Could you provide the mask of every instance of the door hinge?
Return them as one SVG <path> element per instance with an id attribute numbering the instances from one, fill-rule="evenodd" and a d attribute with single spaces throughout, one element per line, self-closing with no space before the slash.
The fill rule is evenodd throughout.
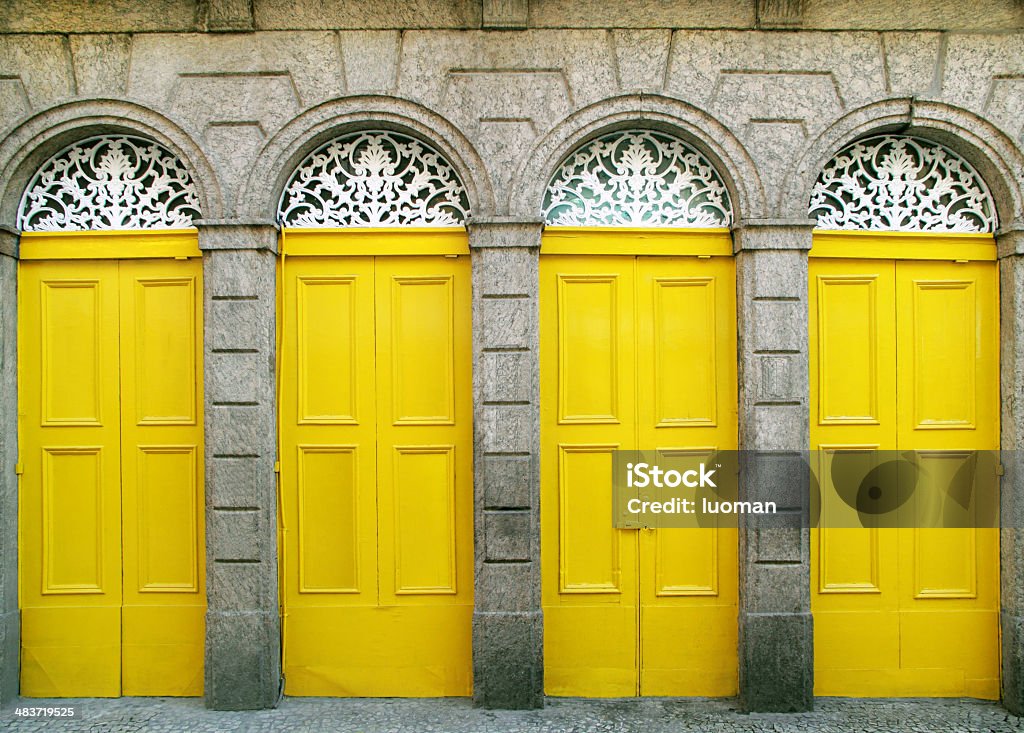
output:
<path id="1" fill-rule="evenodd" d="M 1005 468 L 1003 464 L 1000 463 L 996 465 L 995 472 L 997 476 L 1005 476 Z"/>
<path id="2" fill-rule="evenodd" d="M 16 463 L 14 468 L 16 475 L 22 475 L 24 470 L 24 468 L 23 463 L 19 462 L 17 463 Z"/>
<path id="3" fill-rule="evenodd" d="M 273 465 L 273 472 L 279 474 L 281 470 L 281 466 L 280 461 L 276 461 Z"/>

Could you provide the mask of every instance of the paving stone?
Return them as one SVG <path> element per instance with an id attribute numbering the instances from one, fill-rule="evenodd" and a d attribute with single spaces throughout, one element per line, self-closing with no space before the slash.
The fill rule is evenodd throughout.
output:
<path id="1" fill-rule="evenodd" d="M 1024 730 L 1024 721 L 993 702 L 973 700 L 874 700 L 817 698 L 814 712 L 794 714 L 743 714 L 734 700 L 684 699 L 665 698 L 612 700 L 549 699 L 542 710 L 506 711 L 478 709 L 467 699 L 357 699 L 285 697 L 276 710 L 229 712 L 206 710 L 201 699 L 163 698 L 134 698 L 74 700 L 22 699 L 0 711 L 0 731 L 175 732 L 203 733 L 233 731 L 280 733 L 287 731 L 330 731 L 338 733 L 551 733 L 760 733 L 846 732 L 871 733 L 1018 733 Z M 84 714 L 78 720 L 20 719 L 14 716 L 15 706 L 64 706 L 77 703 Z"/>

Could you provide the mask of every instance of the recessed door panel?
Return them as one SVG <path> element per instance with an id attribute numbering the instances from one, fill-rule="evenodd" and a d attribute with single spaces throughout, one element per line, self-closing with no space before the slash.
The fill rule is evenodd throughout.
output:
<path id="1" fill-rule="evenodd" d="M 998 448 L 998 403 L 995 263 L 810 259 L 812 396 L 811 446 L 823 463 L 817 475 L 829 481 L 829 460 L 876 449 L 912 452 L 932 486 L 961 469 L 971 450 Z M 937 522 L 949 498 L 919 490 L 901 508 L 901 528 L 873 529 L 835 528 L 854 524 L 857 512 L 839 501 L 822 507 L 823 529 L 812 532 L 812 607 L 815 617 L 815 693 L 821 695 L 998 697 L 998 529 L 913 528 Z M 860 288 L 863 294 L 841 298 L 833 294 Z"/>
<path id="2" fill-rule="evenodd" d="M 135 350 L 136 419 L 138 423 L 157 424 L 177 423 L 194 424 L 196 420 L 197 401 L 196 397 L 197 385 L 196 374 L 198 335 L 195 330 L 197 297 L 195 277 L 160 278 L 156 277 L 137 277 L 133 279 L 135 316 L 133 325 Z"/>
<path id="3" fill-rule="evenodd" d="M 723 529 L 623 530 L 611 527 L 611 451 L 641 448 L 708 458 L 716 448 L 735 449 L 736 427 L 734 272 L 731 261 L 719 258 L 546 256 L 541 259 L 542 551 L 542 592 L 545 620 L 545 687 L 547 694 L 604 697 L 644 695 L 730 695 L 736 692 L 736 531 Z M 701 644 L 694 644 L 692 632 L 698 628 Z"/>
<path id="4" fill-rule="evenodd" d="M 304 423 L 358 423 L 357 397 L 360 373 L 356 348 L 361 341 L 360 332 L 371 325 L 359 320 L 358 298 L 361 290 L 370 285 L 355 275 L 338 275 L 329 277 L 302 276 L 295 279 L 296 316 L 297 322 L 295 337 L 297 341 L 299 420 Z M 324 317 L 325 312 L 331 314 L 330 320 Z"/>
<path id="5" fill-rule="evenodd" d="M 39 291 L 40 344 L 41 352 L 35 365 L 42 380 L 42 418 L 45 425 L 99 425 L 103 422 L 104 400 L 116 399 L 116 390 L 103 383 L 105 359 L 116 345 L 109 342 L 110 314 L 105 307 L 116 284 L 108 279 L 46 277 L 40 282 L 26 279 L 25 285 Z M 25 294 L 31 299 L 34 292 Z"/>
<path id="6" fill-rule="evenodd" d="M 284 537 L 284 667 L 287 694 L 345 696 L 463 696 L 471 693 L 472 535 L 472 459 L 469 270 L 468 257 L 289 257 L 282 272 L 282 477 Z"/>
<path id="7" fill-rule="evenodd" d="M 361 497 L 358 470 L 358 450 L 355 446 L 299 445 L 298 450 L 297 478 L 298 588 L 300 593 L 359 593 L 365 582 L 373 586 L 376 578 L 362 576 L 360 563 L 361 538 L 365 523 L 360 521 L 362 512 L 373 507 L 372 497 Z M 370 531 L 375 536 L 375 528 L 371 524 Z"/>
<path id="8" fill-rule="evenodd" d="M 21 486 L 22 570 L 22 695 L 38 696 L 197 695 L 202 694 L 205 595 L 204 576 L 203 472 L 201 366 L 201 263 L 197 260 L 24 261 L 20 264 L 19 353 L 23 477 Z"/>

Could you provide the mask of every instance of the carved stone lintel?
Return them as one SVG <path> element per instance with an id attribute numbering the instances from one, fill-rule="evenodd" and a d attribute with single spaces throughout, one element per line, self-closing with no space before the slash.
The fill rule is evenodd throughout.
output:
<path id="1" fill-rule="evenodd" d="M 254 31 L 253 0 L 208 0 L 207 30 L 217 32 Z"/>
<path id="2" fill-rule="evenodd" d="M 528 27 L 529 13 L 529 0 L 482 0 L 482 29 L 524 29 Z"/>
<path id="3" fill-rule="evenodd" d="M 757 0 L 757 27 L 762 28 L 792 28 L 801 26 L 804 6 L 803 0 Z"/>

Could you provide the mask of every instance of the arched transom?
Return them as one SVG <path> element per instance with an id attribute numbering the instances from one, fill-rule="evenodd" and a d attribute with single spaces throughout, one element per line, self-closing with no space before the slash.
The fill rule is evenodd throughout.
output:
<path id="1" fill-rule="evenodd" d="M 469 215 L 469 202 L 465 188 L 453 166 L 438 152 L 425 143 L 409 136 L 389 131 L 359 131 L 334 139 L 310 153 L 295 170 L 284 190 L 280 203 L 278 217 L 282 225 L 294 227 L 336 227 L 451 226 L 464 224 Z"/>
<path id="2" fill-rule="evenodd" d="M 951 150 L 937 143 L 917 137 L 882 135 L 856 141 L 839 152 L 823 169 L 814 187 L 808 212 L 820 229 L 927 232 L 993 232 L 997 224 L 995 206 L 985 182 L 971 165 Z"/>
<path id="3" fill-rule="evenodd" d="M 676 137 L 652 130 L 624 130 L 603 135 L 577 148 L 558 168 L 547 187 L 543 205 L 543 215 L 548 225 L 642 227 L 728 227 L 732 222 L 733 214 L 728 190 L 714 166 L 703 154 Z"/>
<path id="4" fill-rule="evenodd" d="M 37 172 L 24 193 L 19 211 L 18 226 L 23 231 L 141 230 L 191 227 L 200 214 L 199 197 L 191 175 L 181 160 L 165 147 L 151 140 L 127 135 L 106 135 L 81 140 L 50 158 Z"/>

